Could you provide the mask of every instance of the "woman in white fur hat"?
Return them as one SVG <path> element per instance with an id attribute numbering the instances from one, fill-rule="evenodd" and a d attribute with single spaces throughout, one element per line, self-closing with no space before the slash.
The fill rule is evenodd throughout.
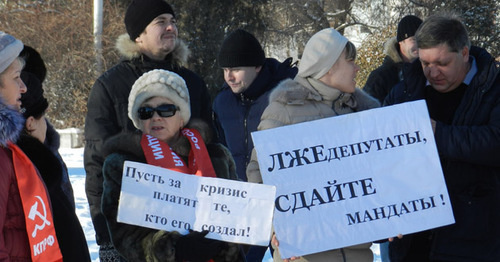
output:
<path id="1" fill-rule="evenodd" d="M 299 72 L 294 79 L 285 80 L 278 85 L 270 95 L 270 103 L 262 115 L 258 130 L 263 130 L 272 128 L 360 111 L 381 106 L 379 102 L 360 89 L 356 87 L 355 77 L 360 68 L 355 64 L 356 52 L 355 46 L 333 28 L 326 28 L 313 35 L 306 45 L 299 66 Z M 371 243 L 359 245 L 309 255 L 293 259 L 299 261 L 354 261 L 358 262 L 373 261 L 373 255 L 370 249 Z M 254 149 L 252 159 L 247 168 L 247 177 L 249 182 L 263 183 Z M 273 236 L 272 244 L 275 248 L 274 255 L 274 261 L 281 261 L 278 244 L 279 236 Z"/>
<path id="2" fill-rule="evenodd" d="M 206 232 L 193 231 L 185 236 L 175 231 L 170 232 L 119 223 L 116 219 L 122 179 L 123 163 L 127 160 L 145 163 L 171 169 L 178 172 L 236 180 L 237 176 L 234 162 L 228 149 L 220 144 L 210 143 L 211 135 L 209 125 L 199 120 L 191 120 L 189 93 L 184 80 L 174 72 L 163 70 L 154 70 L 144 74 L 135 82 L 129 95 L 128 116 L 141 132 L 120 134 L 109 139 L 103 149 L 106 159 L 103 166 L 104 184 L 102 202 L 102 210 L 106 218 L 112 242 L 117 251 L 128 261 L 207 261 L 211 258 L 215 261 L 241 261 L 242 258 L 239 245 L 205 238 Z M 155 146 L 159 144 L 166 157 L 158 160 L 154 156 L 158 148 L 149 147 L 153 139 Z M 180 158 L 183 165 L 173 161 Z M 194 136 L 198 139 L 189 139 Z"/>

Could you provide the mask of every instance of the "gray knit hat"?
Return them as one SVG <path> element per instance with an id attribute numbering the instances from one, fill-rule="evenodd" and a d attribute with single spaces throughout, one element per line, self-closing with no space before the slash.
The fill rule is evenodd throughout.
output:
<path id="1" fill-rule="evenodd" d="M 0 31 L 0 73 L 6 70 L 14 60 L 18 57 L 20 53 L 23 49 L 23 43 L 19 40 L 8 34 L 4 32 Z"/>
<path id="2" fill-rule="evenodd" d="M 308 41 L 303 52 L 303 54 L 298 67 L 298 76 L 305 78 L 310 77 L 318 79 L 325 75 L 335 63 L 343 51 L 349 39 L 346 38 L 333 28 L 328 28 L 320 31 L 313 35 Z"/>
<path id="3" fill-rule="evenodd" d="M 172 101 L 175 105 L 179 107 L 179 112 L 185 124 L 187 124 L 191 115 L 189 93 L 184 79 L 177 74 L 166 70 L 157 69 L 145 73 L 135 81 L 130 92 L 128 102 L 128 116 L 133 122 L 136 128 L 141 128 L 140 124 L 140 120 L 138 116 L 138 110 L 142 104 L 150 98 L 158 96 L 167 98 Z"/>

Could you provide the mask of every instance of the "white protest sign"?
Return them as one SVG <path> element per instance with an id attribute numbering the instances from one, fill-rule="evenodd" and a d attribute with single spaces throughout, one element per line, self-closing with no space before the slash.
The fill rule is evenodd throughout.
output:
<path id="1" fill-rule="evenodd" d="M 274 186 L 250 183 L 216 178 L 202 177 L 180 173 L 171 170 L 136 162 L 126 161 L 124 167 L 117 220 L 120 222 L 167 231 L 176 231 L 186 235 L 190 229 L 198 231 L 209 230 L 208 238 L 238 243 L 267 246 L 270 239 L 274 202 L 276 191 Z"/>
<path id="2" fill-rule="evenodd" d="M 425 103 L 424 101 L 407 103 L 256 132 L 252 134 L 264 183 L 276 186 L 275 214 L 273 222 L 282 258 L 304 255 L 373 241 L 424 230 L 454 223 L 452 211 Z"/>

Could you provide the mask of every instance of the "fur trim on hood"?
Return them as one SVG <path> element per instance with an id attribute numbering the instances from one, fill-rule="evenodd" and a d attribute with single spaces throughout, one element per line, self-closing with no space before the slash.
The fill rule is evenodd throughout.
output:
<path id="1" fill-rule="evenodd" d="M 15 143 L 19 137 L 21 132 L 24 127 L 24 122 L 25 122 L 24 118 L 21 113 L 13 109 L 4 103 L 0 97 L 0 146 L 6 147 L 9 142 Z"/>
<path id="2" fill-rule="evenodd" d="M 404 61 L 403 60 L 399 53 L 399 44 L 397 41 L 396 37 L 393 37 L 389 39 L 384 43 L 384 49 L 383 53 L 388 56 L 396 63 L 401 63 Z"/>
<path id="3" fill-rule="evenodd" d="M 115 47 L 121 55 L 127 59 L 131 59 L 138 58 L 142 55 L 139 50 L 138 44 L 131 40 L 128 34 L 123 34 L 118 37 Z M 172 52 L 172 59 L 174 64 L 180 66 L 186 66 L 188 59 L 190 55 L 190 51 L 187 46 L 185 42 L 178 38 L 176 42 L 176 46 Z"/>

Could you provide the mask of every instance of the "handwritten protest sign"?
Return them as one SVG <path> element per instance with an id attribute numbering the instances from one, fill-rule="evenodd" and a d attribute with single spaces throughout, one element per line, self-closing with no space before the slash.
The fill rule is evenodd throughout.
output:
<path id="1" fill-rule="evenodd" d="M 282 257 L 299 256 L 392 237 L 400 233 L 406 234 L 454 223 L 451 206 L 444 180 L 425 102 L 417 101 L 408 103 L 282 127 L 252 133 L 264 183 L 276 186 L 274 226 Z"/>
<path id="2" fill-rule="evenodd" d="M 275 195 L 276 191 L 274 186 L 249 183 L 216 178 L 201 177 L 193 175 L 188 175 L 155 166 L 134 162 L 126 161 L 124 167 L 121 192 L 117 218 L 119 222 L 168 231 L 177 231 L 183 234 L 189 233 L 189 229 L 199 231 L 206 230 L 210 232 L 206 237 L 231 242 L 267 246 L 270 238 Z"/>

